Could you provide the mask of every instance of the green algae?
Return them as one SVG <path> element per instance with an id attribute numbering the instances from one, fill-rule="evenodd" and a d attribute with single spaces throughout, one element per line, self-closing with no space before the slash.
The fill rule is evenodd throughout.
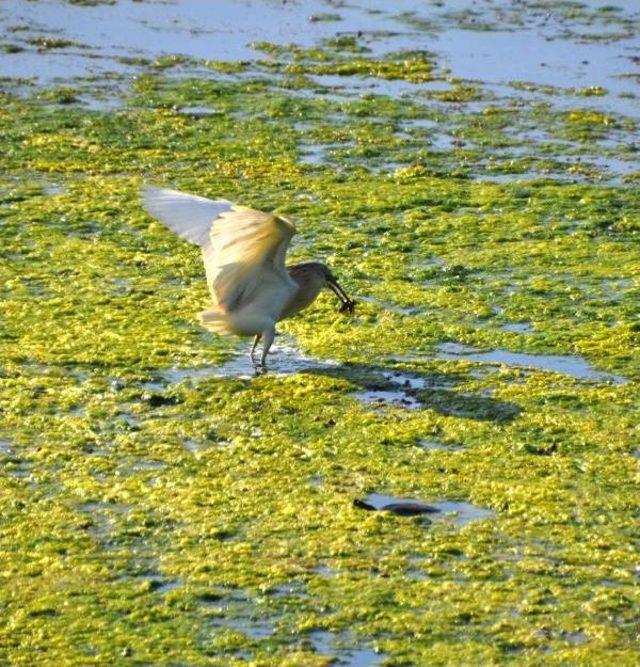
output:
<path id="1" fill-rule="evenodd" d="M 433 80 L 432 67 L 423 55 L 410 55 L 402 59 L 394 60 L 360 59 L 352 59 L 342 62 L 304 64 L 298 63 L 285 66 L 284 71 L 289 74 L 302 74 L 375 77 L 385 79 L 404 79 L 415 83 Z"/>
<path id="2" fill-rule="evenodd" d="M 27 39 L 27 44 L 28 43 L 44 50 L 70 48 L 68 47 L 87 48 L 86 45 L 81 44 L 77 41 L 54 37 L 42 36 Z"/>
<path id="3" fill-rule="evenodd" d="M 293 45 L 284 46 L 267 42 L 254 43 L 252 47 L 270 55 L 274 60 L 262 63 L 274 69 L 279 69 L 288 74 L 298 74 L 374 77 L 384 79 L 402 79 L 415 83 L 429 81 L 434 78 L 433 65 L 428 54 L 421 51 L 408 51 L 388 54 L 383 58 L 374 58 L 354 57 L 354 53 L 367 50 L 363 47 L 358 48 L 358 42 L 351 36 L 324 41 L 324 47 L 304 48 Z M 345 53 L 352 54 L 348 58 Z"/>
<path id="4" fill-rule="evenodd" d="M 534 122 L 582 146 L 631 128 L 627 120 L 585 109 L 551 113 L 543 107 L 515 111 L 494 101 L 483 112 L 438 110 L 425 102 L 374 95 L 341 100 L 297 96 L 258 65 L 211 64 L 214 73 L 252 75 L 247 80 L 167 78 L 161 70 L 182 62 L 171 55 L 137 80 L 125 109 L 112 113 L 57 106 L 56 94 L 21 99 L 3 94 L 0 139 L 7 172 L 0 178 L 1 400 L 2 460 L 3 572 L 0 660 L 12 664 L 187 664 L 328 665 L 332 659 L 312 641 L 319 630 L 341 637 L 345 647 L 372 646 L 387 664 L 600 664 L 637 662 L 637 556 L 638 328 L 640 197 L 637 188 L 536 179 L 500 184 L 471 179 L 474 165 L 499 147 L 511 147 L 509 125 Z M 305 352 L 340 364 L 254 378 L 198 376 L 195 370 L 219 365 L 236 351 L 236 342 L 200 330 L 195 317 L 208 301 L 199 254 L 141 212 L 137 191 L 144 180 L 286 213 L 300 220 L 294 258 L 328 260 L 359 304 L 354 318 L 340 315 L 328 294 L 302 316 L 281 325 Z M 625 385 L 584 382 L 554 373 L 436 358 L 436 345 L 446 341 L 525 352 L 584 355 L 594 366 L 635 380 Z M 496 517 L 460 528 L 356 511 L 350 502 L 372 491 L 432 501 L 460 499 L 493 509 Z M 276 52 L 283 74 L 316 74 L 321 66 L 348 77 L 379 76 L 412 80 L 399 59 L 369 60 L 343 43 L 340 54 Z M 390 370 L 426 379 L 430 386 L 417 392 L 420 409 L 363 406 L 356 393 L 383 386 Z M 438 150 L 423 147 L 431 127 L 418 125 L 402 137 L 404 122 L 440 123 L 473 147 Z M 333 144 L 333 165 L 300 163 L 300 146 Z M 426 451 L 418 442 L 433 437 L 464 446 L 458 451 Z M 513 321 L 533 321 L 533 333 L 524 337 L 501 329 Z M 218 111 L 200 118 L 177 111 L 197 103 Z M 494 170 L 517 173 L 531 168 L 526 156 Z M 432 62 L 418 61 L 418 76 L 431 77 Z M 465 102 L 460 83 L 451 98 L 442 104 Z M 171 376 L 175 369 L 194 369 L 193 375 Z"/>
<path id="5" fill-rule="evenodd" d="M 312 22 L 334 22 L 343 20 L 339 14 L 326 12 L 327 13 L 317 13 L 310 16 L 308 20 Z"/>
<path id="6" fill-rule="evenodd" d="M 62 87 L 54 89 L 41 91 L 38 96 L 43 100 L 56 104 L 73 104 L 79 102 L 79 90 L 71 87 Z"/>

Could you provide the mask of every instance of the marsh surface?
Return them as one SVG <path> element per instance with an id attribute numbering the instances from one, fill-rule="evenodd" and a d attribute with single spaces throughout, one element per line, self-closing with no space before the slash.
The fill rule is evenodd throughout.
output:
<path id="1" fill-rule="evenodd" d="M 3 576 L 0 662 L 8 664 L 182 664 L 283 666 L 481 664 L 637 664 L 637 484 L 640 411 L 640 293 L 637 3 L 557 0 L 421 2 L 197 2 L 9 1 L 0 5 L 0 317 L 0 445 Z M 241 343 L 202 331 L 195 317 L 208 301 L 199 253 L 142 213 L 137 193 L 143 180 L 278 211 L 300 221 L 291 260 L 326 259 L 359 303 L 354 318 L 340 314 L 328 294 L 302 316 L 285 322 L 270 374 L 255 376 Z M 431 523 L 352 507 L 375 488 L 395 499 L 438 501 Z"/>

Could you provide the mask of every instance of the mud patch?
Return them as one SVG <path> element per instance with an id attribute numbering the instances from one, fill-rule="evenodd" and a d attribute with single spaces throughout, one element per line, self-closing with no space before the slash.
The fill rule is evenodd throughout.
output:
<path id="1" fill-rule="evenodd" d="M 413 410 L 424 407 L 418 395 L 422 391 L 427 389 L 438 390 L 447 390 L 452 388 L 453 384 L 445 381 L 442 377 L 426 375 L 422 377 L 417 375 L 400 371 L 383 372 L 381 380 L 375 384 L 351 395 L 356 398 L 364 404 L 376 407 L 393 406 Z"/>
<path id="2" fill-rule="evenodd" d="M 391 406 L 400 407 L 408 409 L 419 409 L 421 405 L 420 401 L 403 390 L 393 390 L 373 389 L 371 390 L 366 390 L 352 394 L 356 398 L 364 404 L 380 407 L 385 406 Z"/>

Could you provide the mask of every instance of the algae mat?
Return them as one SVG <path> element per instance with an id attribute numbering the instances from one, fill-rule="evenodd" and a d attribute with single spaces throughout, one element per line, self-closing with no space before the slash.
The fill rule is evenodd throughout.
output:
<path id="1" fill-rule="evenodd" d="M 253 22 L 220 52 L 189 52 L 185 42 L 205 49 L 208 24 L 162 22 L 163 12 L 195 12 L 194 3 L 15 3 L 3 28 L 1 65 L 15 63 L 1 82 L 0 273 L 0 501 L 1 515 L 0 662 L 7 664 L 327 665 L 636 664 L 640 600 L 638 546 L 640 210 L 634 49 L 629 41 L 639 25 L 633 6 L 541 1 L 412 5 L 302 3 L 282 9 L 265 2 L 265 17 L 284 10 L 301 32 L 259 39 Z M 148 181 L 281 212 L 299 221 L 294 259 L 325 258 L 358 301 L 355 317 L 340 314 L 328 293 L 302 317 L 286 322 L 268 375 L 252 377 L 243 343 L 204 332 L 195 320 L 208 298 L 198 251 L 179 240 L 140 211 L 138 187 Z M 550 59 L 568 45 L 603 56 L 603 80 L 585 81 L 573 71 L 526 80 L 464 71 L 456 34 L 480 44 L 486 36 L 549 39 Z M 110 49 L 89 27 L 124 15 L 135 28 L 168 34 L 166 52 L 140 51 L 124 32 Z M 441 509 L 440 515 L 408 517 L 359 509 L 354 499 L 406 499 Z M 63 7 L 69 29 L 47 22 L 48 12 Z"/>

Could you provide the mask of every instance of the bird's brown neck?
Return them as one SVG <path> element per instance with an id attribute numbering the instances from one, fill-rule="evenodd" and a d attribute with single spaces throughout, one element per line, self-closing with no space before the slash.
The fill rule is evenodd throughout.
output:
<path id="1" fill-rule="evenodd" d="M 309 306 L 315 300 L 325 284 L 325 279 L 324 272 L 318 268 L 321 264 L 311 263 L 304 263 L 302 264 L 290 265 L 286 267 L 289 274 L 294 281 L 298 285 L 298 289 L 293 295 L 283 310 L 282 317 L 289 317 Z"/>

